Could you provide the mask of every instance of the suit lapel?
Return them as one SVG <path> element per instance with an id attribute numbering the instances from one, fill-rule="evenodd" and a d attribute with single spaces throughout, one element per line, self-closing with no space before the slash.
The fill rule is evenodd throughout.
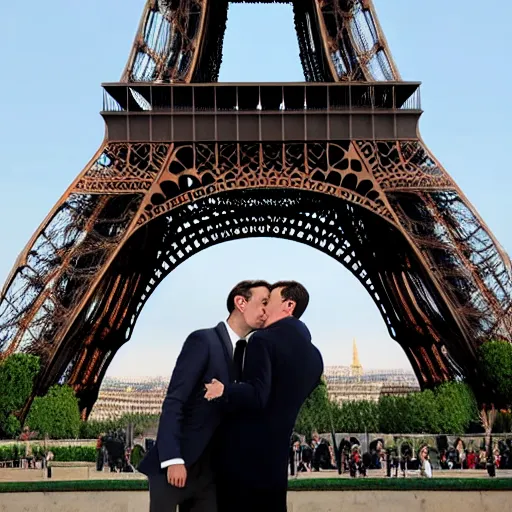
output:
<path id="1" fill-rule="evenodd" d="M 221 342 L 224 352 L 228 367 L 230 378 L 232 378 L 233 374 L 233 346 L 228 332 L 224 322 L 220 322 L 215 329 Z"/>

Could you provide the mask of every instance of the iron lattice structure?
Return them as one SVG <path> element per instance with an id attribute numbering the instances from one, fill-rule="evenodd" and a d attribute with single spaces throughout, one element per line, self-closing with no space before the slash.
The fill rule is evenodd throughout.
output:
<path id="1" fill-rule="evenodd" d="M 43 364 L 33 393 L 42 394 L 55 382 L 69 382 L 77 392 L 84 416 L 89 415 L 109 363 L 130 336 L 146 301 L 162 280 L 184 260 L 217 243 L 247 237 L 280 237 L 307 244 L 335 258 L 353 273 L 375 301 L 391 335 L 404 349 L 423 388 L 465 375 L 477 389 L 481 384 L 475 375 L 477 346 L 491 337 L 512 341 L 512 284 L 510 260 L 477 213 L 417 134 L 417 122 L 421 113 L 416 84 L 402 83 L 370 0 L 297 0 L 292 2 L 306 84 L 216 85 L 228 8 L 227 0 L 148 0 L 121 83 L 106 85 L 103 113 L 108 127 L 104 143 L 40 226 L 18 258 L 0 296 L 0 351 L 4 356 L 20 350 L 40 355 Z"/>

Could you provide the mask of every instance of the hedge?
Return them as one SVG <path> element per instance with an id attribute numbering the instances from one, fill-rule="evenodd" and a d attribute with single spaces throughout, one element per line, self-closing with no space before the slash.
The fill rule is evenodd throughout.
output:
<path id="1" fill-rule="evenodd" d="M 470 478 L 464 479 L 446 478 L 432 479 L 410 478 L 393 478 L 385 479 L 369 478 L 347 479 L 343 478 L 329 479 L 307 479 L 289 480 L 289 491 L 347 491 L 354 490 L 389 491 L 512 491 L 512 479 L 506 478 Z M 148 491 L 148 484 L 146 480 L 87 480 L 85 481 L 50 481 L 28 482 L 0 482 L 0 493 L 35 492 L 86 492 L 109 491 Z"/>
<path id="2" fill-rule="evenodd" d="M 81 422 L 80 427 L 80 432 L 79 437 L 82 439 L 96 439 L 101 435 L 103 435 L 108 432 L 120 429 L 126 429 L 130 423 L 133 425 L 135 438 L 142 435 L 147 429 L 158 425 L 159 415 L 141 414 L 125 414 L 116 419 L 102 420 L 90 420 Z"/>
<path id="3" fill-rule="evenodd" d="M 97 454 L 95 447 L 89 446 L 54 446 L 46 448 L 54 454 L 53 460 L 57 462 L 95 462 Z M 0 446 L 0 461 L 17 460 L 25 457 L 26 449 L 25 444 Z M 31 444 L 32 452 L 32 456 L 36 458 L 42 458 L 44 455 L 44 448 L 38 444 Z"/>
<path id="4" fill-rule="evenodd" d="M 307 479 L 289 480 L 289 491 L 339 491 L 360 490 L 383 491 L 469 491 L 512 490 L 512 478 L 466 478 L 462 479 L 450 478 L 435 478 L 435 473 L 433 479 L 415 478 L 389 478 L 325 479 Z"/>
<path id="5" fill-rule="evenodd" d="M 53 447 L 49 448 L 54 455 L 54 461 L 59 462 L 95 462 L 97 457 L 97 451 L 95 447 L 89 446 L 69 446 L 67 447 Z"/>

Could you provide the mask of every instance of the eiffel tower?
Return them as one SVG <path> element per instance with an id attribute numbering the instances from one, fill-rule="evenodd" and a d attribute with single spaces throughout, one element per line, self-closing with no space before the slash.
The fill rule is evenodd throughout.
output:
<path id="1" fill-rule="evenodd" d="M 43 394 L 53 383 L 66 382 L 75 387 L 84 418 L 90 413 L 107 368 L 121 346 L 128 341 L 146 301 L 164 278 L 186 259 L 216 243 L 248 237 L 278 237 L 307 244 L 335 258 L 355 275 L 377 306 L 392 338 L 402 346 L 424 389 L 457 377 L 466 377 L 477 392 L 483 386 L 475 371 L 478 344 L 493 337 L 512 341 L 512 276 L 509 258 L 456 184 L 428 149 L 417 131 L 421 111 L 419 83 L 401 81 L 371 0 L 293 0 L 293 8 L 305 83 L 218 84 L 228 6 L 228 0 L 148 0 L 120 83 L 103 84 L 106 134 L 103 144 L 41 224 L 17 260 L 0 294 L 0 354 L 27 352 L 40 355 L 42 366 L 33 394 Z"/>

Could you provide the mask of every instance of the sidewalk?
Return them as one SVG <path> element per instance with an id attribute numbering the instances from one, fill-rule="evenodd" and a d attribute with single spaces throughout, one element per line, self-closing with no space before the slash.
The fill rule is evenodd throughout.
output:
<path id="1" fill-rule="evenodd" d="M 94 465 L 84 466 L 80 466 L 52 467 L 52 480 L 56 481 L 87 480 L 142 480 L 146 479 L 145 475 L 138 473 L 113 473 L 108 471 L 97 472 Z M 3 469 L 0 469 L 0 482 L 33 481 L 40 481 L 47 480 L 46 472 L 40 469 Z M 488 478 L 486 470 L 449 470 L 441 471 L 434 471 L 434 478 Z M 291 479 L 296 478 L 300 479 L 343 478 L 349 479 L 350 475 L 347 473 L 340 475 L 335 471 L 322 471 L 318 472 L 313 472 L 301 473 L 296 477 L 290 477 Z M 386 478 L 386 470 L 370 470 L 368 473 L 368 478 Z M 497 470 L 496 478 L 512 478 L 512 470 Z M 408 473 L 406 478 L 418 478 L 418 473 L 412 471 Z M 400 473 L 398 478 L 403 478 Z"/>

